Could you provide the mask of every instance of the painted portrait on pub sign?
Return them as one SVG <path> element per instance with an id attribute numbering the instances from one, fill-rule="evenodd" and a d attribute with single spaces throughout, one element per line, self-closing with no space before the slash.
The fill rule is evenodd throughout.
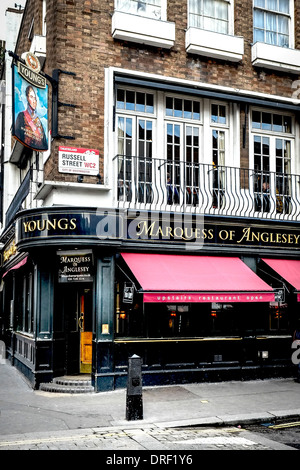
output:
<path id="1" fill-rule="evenodd" d="M 35 86 L 28 81 L 18 72 L 18 68 L 14 65 L 13 70 L 13 127 L 12 132 L 14 136 L 18 140 L 25 146 L 38 151 L 46 151 L 48 148 L 48 89 L 47 85 L 42 88 Z"/>

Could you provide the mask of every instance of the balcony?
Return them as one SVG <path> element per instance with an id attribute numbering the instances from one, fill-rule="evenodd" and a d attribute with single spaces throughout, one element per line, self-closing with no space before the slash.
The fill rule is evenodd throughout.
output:
<path id="1" fill-rule="evenodd" d="M 117 155 L 114 160 L 117 177 L 117 204 L 119 208 L 142 209 L 160 211 L 193 213 L 242 217 L 252 217 L 273 220 L 287 220 L 294 221 L 299 220 L 300 212 L 300 175 L 287 174 L 256 170 L 196 163 L 192 163 L 170 160 Z"/>

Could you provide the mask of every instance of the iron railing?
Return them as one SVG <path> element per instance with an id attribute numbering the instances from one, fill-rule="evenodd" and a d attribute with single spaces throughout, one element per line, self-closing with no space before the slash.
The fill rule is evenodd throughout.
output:
<path id="1" fill-rule="evenodd" d="M 197 213 L 227 215 L 239 217 L 258 217 L 268 219 L 298 220 L 300 213 L 300 175 L 270 172 L 256 169 L 216 166 L 212 164 L 192 163 L 162 159 L 117 155 L 114 160 L 117 179 L 117 192 L 116 196 L 118 207 L 167 211 L 193 212 Z"/>

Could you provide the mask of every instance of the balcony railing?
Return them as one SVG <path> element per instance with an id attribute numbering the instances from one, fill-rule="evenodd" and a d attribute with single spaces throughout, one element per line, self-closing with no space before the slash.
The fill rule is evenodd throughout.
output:
<path id="1" fill-rule="evenodd" d="M 300 213 L 300 175 L 270 172 L 257 169 L 241 168 L 194 163 L 162 159 L 117 155 L 114 160 L 116 165 L 117 183 L 117 197 L 118 206 L 123 208 L 146 209 L 162 211 L 173 211 L 223 215 L 239 217 L 258 217 L 266 219 L 285 220 L 298 220 Z"/>

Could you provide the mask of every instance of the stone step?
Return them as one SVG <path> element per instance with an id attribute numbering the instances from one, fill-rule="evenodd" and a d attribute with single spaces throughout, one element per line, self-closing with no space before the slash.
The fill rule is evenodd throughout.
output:
<path id="1" fill-rule="evenodd" d="M 91 383 L 91 379 L 89 375 L 87 376 L 66 376 L 54 378 L 51 383 L 40 383 L 40 390 L 49 392 L 58 393 L 90 393 L 94 392 L 94 388 Z"/>

